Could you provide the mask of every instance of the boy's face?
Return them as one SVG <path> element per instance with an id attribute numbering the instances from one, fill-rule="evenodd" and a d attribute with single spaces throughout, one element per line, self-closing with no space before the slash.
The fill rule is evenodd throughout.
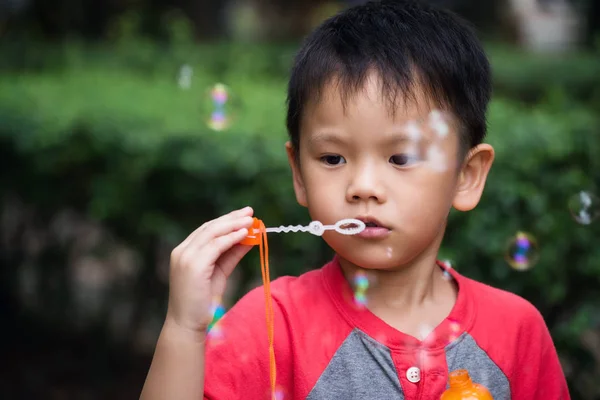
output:
<path id="1" fill-rule="evenodd" d="M 363 218 L 376 220 L 379 226 L 360 236 L 344 236 L 334 232 L 325 232 L 324 239 L 341 258 L 364 268 L 387 269 L 405 265 L 430 252 L 436 254 L 443 235 L 446 221 L 451 206 L 464 211 L 474 208 L 479 200 L 493 157 L 493 149 L 485 143 L 472 150 L 464 161 L 458 160 L 459 142 L 456 130 L 450 120 L 448 135 L 441 137 L 431 129 L 421 129 L 419 140 L 411 139 L 405 127 L 412 121 L 428 121 L 431 110 L 424 95 L 417 93 L 417 101 L 399 105 L 396 114 L 389 113 L 389 104 L 381 97 L 380 84 L 375 74 L 366 81 L 364 89 L 348 99 L 345 109 L 335 84 L 326 87 L 318 104 L 307 104 L 301 127 L 299 154 L 287 145 L 297 201 L 308 208 L 311 218 L 326 224 L 334 224 L 339 220 L 347 218 Z"/>

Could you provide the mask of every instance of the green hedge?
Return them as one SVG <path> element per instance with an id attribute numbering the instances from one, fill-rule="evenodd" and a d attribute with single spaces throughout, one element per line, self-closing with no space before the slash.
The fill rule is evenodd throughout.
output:
<path id="1" fill-rule="evenodd" d="M 138 77 L 173 77 L 181 65 L 188 64 L 202 70 L 202 78 L 227 81 L 241 77 L 269 77 L 269 81 L 277 80 L 285 82 L 297 44 L 276 44 L 264 45 L 253 43 L 234 44 L 230 43 L 213 43 L 201 44 L 191 43 L 184 34 L 173 33 L 170 42 L 158 43 L 137 38 L 122 38 L 110 44 L 103 43 L 93 45 L 72 41 L 59 45 L 51 45 L 15 40 L 0 43 L 0 72 L 47 71 L 63 72 L 67 70 L 92 68 L 100 71 L 124 69 L 135 72 Z M 600 109 L 600 47 L 593 53 L 575 51 L 565 54 L 536 55 L 500 44 L 490 43 L 485 46 L 492 63 L 496 95 L 532 102 L 541 101 L 551 90 L 559 90 L 572 98 L 594 102 Z"/>
<path id="2" fill-rule="evenodd" d="M 559 91 L 571 98 L 595 103 L 596 108 L 600 107 L 600 48 L 594 53 L 577 53 L 537 55 L 499 45 L 490 45 L 487 49 L 492 65 L 496 95 L 523 100 L 532 103 L 542 100 L 550 92 Z"/>
<path id="3" fill-rule="evenodd" d="M 198 58 L 191 90 L 182 90 L 176 85 L 177 62 L 158 59 L 167 66 L 145 73 L 121 60 L 102 59 L 96 64 L 90 60 L 73 60 L 73 65 L 5 73 L 0 76 L 0 154 L 3 159 L 1 195 L 15 195 L 37 208 L 40 220 L 49 221 L 58 208 L 73 208 L 100 222 L 143 254 L 147 271 L 138 283 L 140 292 L 152 287 L 157 316 L 164 310 L 165 286 L 158 284 L 152 269 L 157 236 L 176 244 L 201 223 L 242 205 L 252 205 L 267 225 L 307 223 L 307 213 L 295 203 L 283 146 L 287 136 L 284 127 L 285 80 L 279 75 L 268 76 L 262 68 L 241 75 L 235 68 L 220 72 L 202 67 Z M 600 328 L 600 246 L 600 221 L 587 227 L 576 224 L 566 207 L 570 197 L 583 189 L 597 192 L 600 179 L 600 120 L 592 102 L 575 101 L 574 93 L 555 85 L 533 105 L 498 96 L 491 105 L 489 141 L 498 153 L 483 199 L 476 210 L 467 214 L 452 212 L 442 252 L 464 274 L 521 295 L 534 303 L 544 313 L 567 369 L 577 398 L 588 398 L 591 388 L 581 388 L 580 377 L 589 375 L 598 367 L 580 339 L 584 331 Z M 331 255 L 320 239 L 307 235 L 273 235 L 271 247 L 273 275 L 298 274 L 323 262 Z M 204 91 L 218 78 L 230 86 L 240 102 L 238 120 L 229 130 L 213 132 L 204 124 L 210 108 Z M 534 235 L 540 244 L 540 262 L 526 273 L 513 270 L 503 260 L 508 239 L 522 229 Z M 243 261 L 244 280 L 259 276 L 256 254 Z M 17 265 L 8 265 L 3 271 L 3 282 L 15 282 Z M 64 307 L 64 293 L 56 292 L 57 301 L 48 300 L 46 307 Z M 257 66 L 264 62 L 263 55 L 276 53 L 267 49 L 255 54 Z M 589 77 L 589 94 L 598 89 L 597 77 Z M 239 62 L 252 64 L 252 56 L 243 52 Z M 66 324 L 70 317 L 66 311 L 60 314 Z M 12 252 L 4 260 L 17 260 Z M 535 76 L 531 70 L 521 76 Z"/>

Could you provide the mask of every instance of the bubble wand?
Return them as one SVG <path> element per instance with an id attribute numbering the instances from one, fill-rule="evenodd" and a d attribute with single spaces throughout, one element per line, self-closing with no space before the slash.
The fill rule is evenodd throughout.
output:
<path id="1" fill-rule="evenodd" d="M 344 235 L 354 235 L 363 231 L 366 227 L 364 222 L 356 219 L 343 219 L 332 225 L 325 225 L 318 221 L 313 221 L 307 226 L 298 225 L 294 226 L 283 226 L 266 228 L 262 220 L 254 218 L 251 228 L 249 228 L 247 237 L 239 243 L 253 246 L 258 244 L 260 253 L 261 269 L 265 298 L 266 310 L 266 320 L 269 350 L 270 379 L 272 398 L 275 400 L 276 372 L 276 367 L 274 349 L 274 315 L 272 305 L 270 287 L 270 279 L 268 255 L 268 248 L 267 233 L 272 233 L 307 232 L 317 236 L 322 236 L 325 231 L 332 230 Z"/>

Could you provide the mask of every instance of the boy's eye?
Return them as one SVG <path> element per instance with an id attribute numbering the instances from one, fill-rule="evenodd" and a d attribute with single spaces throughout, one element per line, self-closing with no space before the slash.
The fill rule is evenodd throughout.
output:
<path id="1" fill-rule="evenodd" d="M 321 161 L 329 165 L 336 165 L 341 164 L 346 162 L 344 158 L 342 156 L 338 155 L 328 155 L 321 157 Z"/>
<path id="2" fill-rule="evenodd" d="M 397 154 L 390 157 L 390 163 L 400 166 L 405 166 L 413 163 L 416 162 L 418 157 L 414 155 L 406 154 Z"/>

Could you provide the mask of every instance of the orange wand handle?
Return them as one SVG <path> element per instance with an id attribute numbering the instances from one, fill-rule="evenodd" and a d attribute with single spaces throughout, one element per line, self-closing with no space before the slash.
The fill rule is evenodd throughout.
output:
<path id="1" fill-rule="evenodd" d="M 262 232 L 267 232 L 264 223 L 260 220 L 256 218 L 253 218 L 253 222 L 252 226 L 248 229 L 248 233 L 247 237 L 240 242 L 240 244 L 247 245 L 260 245 L 262 242 Z"/>

